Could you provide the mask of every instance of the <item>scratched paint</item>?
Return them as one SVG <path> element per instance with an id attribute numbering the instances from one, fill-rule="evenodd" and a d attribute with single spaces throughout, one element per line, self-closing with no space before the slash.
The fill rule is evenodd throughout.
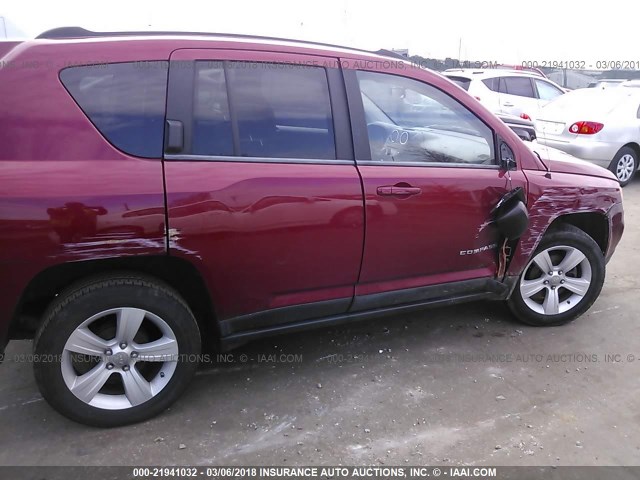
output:
<path id="1" fill-rule="evenodd" d="M 584 185 L 578 185 L 575 178 L 580 178 L 573 175 L 553 172 L 550 179 L 542 172 L 527 171 L 526 174 L 530 181 L 530 188 L 527 204 L 530 222 L 527 232 L 521 237 L 508 270 L 508 275 L 519 275 L 537 247 L 543 236 L 552 222 L 563 215 L 581 213 L 595 213 L 606 215 L 611 207 L 622 202 L 621 194 L 617 184 L 605 178 L 588 177 L 588 181 L 583 181 Z"/>

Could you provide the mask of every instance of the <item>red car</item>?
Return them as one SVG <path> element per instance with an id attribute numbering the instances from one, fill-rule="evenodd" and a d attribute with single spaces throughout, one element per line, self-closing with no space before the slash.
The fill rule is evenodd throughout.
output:
<path id="1" fill-rule="evenodd" d="M 623 233 L 622 192 L 612 172 L 584 162 L 538 157 L 503 123 L 467 93 L 442 76 L 396 58 L 346 48 L 276 39 L 226 35 L 159 33 L 97 33 L 65 27 L 12 47 L 0 62 L 0 342 L 3 351 L 8 339 L 34 338 L 34 374 L 44 397 L 61 413 L 82 423 L 109 427 L 139 421 L 163 411 L 186 388 L 197 367 L 202 344 L 214 339 L 226 349 L 259 337 L 479 299 L 506 300 L 517 318 L 531 325 L 561 325 L 583 314 L 599 296 L 607 264 Z"/>

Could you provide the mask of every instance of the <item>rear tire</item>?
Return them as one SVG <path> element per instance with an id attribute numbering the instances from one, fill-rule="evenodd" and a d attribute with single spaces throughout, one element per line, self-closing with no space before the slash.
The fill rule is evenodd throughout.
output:
<path id="1" fill-rule="evenodd" d="M 74 421 L 94 426 L 111 427 L 139 422 L 156 415 L 173 403 L 187 386 L 196 371 L 201 342 L 198 326 L 189 308 L 176 292 L 163 283 L 147 277 L 123 273 L 85 280 L 63 292 L 49 308 L 34 340 L 34 371 L 37 384 L 43 396 L 53 408 Z"/>
<path id="2" fill-rule="evenodd" d="M 595 241 L 583 231 L 571 225 L 565 225 L 560 229 L 547 233 L 522 273 L 508 302 L 508 306 L 518 319 L 524 323 L 535 326 L 555 326 L 565 324 L 575 319 L 588 310 L 600 294 L 605 279 L 605 264 L 604 255 Z"/>
<path id="3" fill-rule="evenodd" d="M 638 155 L 631 147 L 623 147 L 617 152 L 608 169 L 613 172 L 622 187 L 626 186 L 633 178 L 638 168 Z"/>

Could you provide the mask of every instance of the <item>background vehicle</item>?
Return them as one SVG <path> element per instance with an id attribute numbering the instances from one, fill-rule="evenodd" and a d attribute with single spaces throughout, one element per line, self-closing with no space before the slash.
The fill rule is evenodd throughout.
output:
<path id="1" fill-rule="evenodd" d="M 609 169 L 615 174 L 621 185 L 628 185 L 638 168 L 640 153 L 640 92 L 634 88 L 621 87 L 602 89 L 580 89 L 562 96 L 542 109 L 539 118 L 535 123 L 539 143 L 565 151 L 579 158 L 587 160 Z"/>
<path id="2" fill-rule="evenodd" d="M 584 162 L 537 157 L 503 121 L 441 75 L 367 52 L 308 43 L 228 35 L 140 33 L 100 34 L 72 28 L 52 30 L 4 56 L 25 68 L 0 68 L 0 86 L 13 93 L 0 103 L 0 343 L 12 338 L 34 337 L 35 376 L 44 398 L 62 414 L 84 423 L 109 427 L 139 421 L 162 411 L 180 395 L 195 372 L 203 344 L 214 339 L 226 349 L 260 337 L 435 306 L 482 299 L 506 301 L 519 320 L 534 325 L 559 325 L 575 319 L 593 305 L 604 282 L 604 267 L 623 234 L 621 189 L 610 172 Z M 74 65 L 64 68 L 50 59 L 74 58 Z"/>
<path id="3" fill-rule="evenodd" d="M 589 83 L 587 88 L 597 88 L 601 89 L 613 87 L 617 87 L 626 82 L 628 80 L 622 79 L 603 79 Z"/>
<path id="4" fill-rule="evenodd" d="M 524 119 L 513 115 L 499 113 L 495 115 L 499 118 L 517 134 L 523 141 L 532 141 L 536 139 L 536 134 L 534 124 L 531 120 Z"/>
<path id="5" fill-rule="evenodd" d="M 443 72 L 445 76 L 459 85 L 473 95 L 493 112 L 510 114 L 528 119 L 535 120 L 541 107 L 565 92 L 561 87 L 540 75 L 524 71 L 508 71 L 501 69 L 484 70 L 462 69 L 451 69 Z"/>

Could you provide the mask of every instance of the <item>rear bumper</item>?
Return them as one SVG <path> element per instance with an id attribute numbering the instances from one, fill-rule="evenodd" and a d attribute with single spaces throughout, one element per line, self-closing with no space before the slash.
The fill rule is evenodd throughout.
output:
<path id="1" fill-rule="evenodd" d="M 571 141 L 561 140 L 545 137 L 540 134 L 537 137 L 537 142 L 544 145 L 561 150 L 576 157 L 596 164 L 604 168 L 608 168 L 615 155 L 620 148 L 620 145 L 607 142 L 602 142 L 577 138 Z"/>
<path id="2" fill-rule="evenodd" d="M 617 203 L 607 212 L 607 216 L 609 219 L 609 239 L 606 252 L 605 253 L 605 261 L 608 263 L 621 239 L 624 229 L 624 218 L 623 203 Z"/>

